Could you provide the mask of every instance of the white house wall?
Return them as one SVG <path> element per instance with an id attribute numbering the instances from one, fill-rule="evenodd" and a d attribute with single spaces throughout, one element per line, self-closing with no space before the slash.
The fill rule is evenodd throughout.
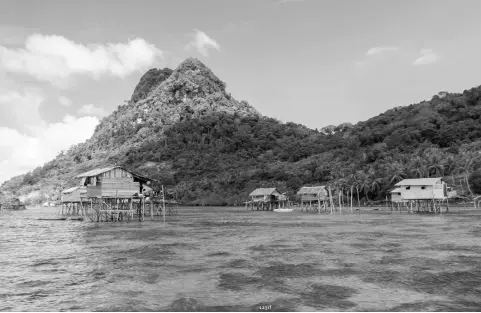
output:
<path id="1" fill-rule="evenodd" d="M 444 195 L 443 184 L 437 184 L 433 186 L 425 186 L 425 189 L 422 189 L 422 186 L 410 186 L 410 189 L 405 189 L 409 186 L 402 186 L 401 197 L 406 200 L 421 200 L 440 199 L 444 199 L 445 197 Z"/>

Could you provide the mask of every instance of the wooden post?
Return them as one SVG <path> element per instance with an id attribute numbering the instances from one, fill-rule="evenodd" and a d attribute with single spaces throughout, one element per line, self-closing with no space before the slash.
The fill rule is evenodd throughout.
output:
<path id="1" fill-rule="evenodd" d="M 350 195 L 350 199 L 351 201 L 350 200 L 351 210 L 351 214 L 353 214 L 353 186 L 351 186 Z"/>
<path id="2" fill-rule="evenodd" d="M 342 188 L 339 193 L 339 202 L 340 214 L 342 214 L 342 205 L 341 201 L 342 197 L 341 199 Z"/>
<path id="3" fill-rule="evenodd" d="M 386 212 L 388 208 L 388 198 L 386 194 Z"/>
<path id="4" fill-rule="evenodd" d="M 165 225 L 165 198 L 164 187 L 162 184 L 162 194 L 163 210 L 163 221 Z"/>
<path id="5" fill-rule="evenodd" d="M 129 209 L 130 212 L 128 213 L 130 214 L 129 219 L 132 219 L 132 221 L 134 216 L 133 207 L 133 199 L 131 196 L 130 200 Z"/>
<path id="6" fill-rule="evenodd" d="M 154 220 L 154 216 L 153 213 L 154 209 L 152 201 L 152 200 L 149 196 L 150 206 L 151 220 Z"/>
<path id="7" fill-rule="evenodd" d="M 333 214 L 334 203 L 333 202 L 331 190 L 331 188 L 329 185 L 329 194 L 330 198 L 331 210 L 331 214 Z"/>

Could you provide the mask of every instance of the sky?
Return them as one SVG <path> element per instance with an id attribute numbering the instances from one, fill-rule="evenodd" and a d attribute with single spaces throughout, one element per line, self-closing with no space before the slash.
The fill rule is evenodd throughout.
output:
<path id="1" fill-rule="evenodd" d="M 35 1 L 1 0 L 0 5 L 0 184 L 11 177 L 30 171 L 52 159 L 61 151 L 90 138 L 101 118 L 109 114 L 130 97 L 142 74 L 150 68 L 174 68 L 187 57 L 195 57 L 205 63 L 223 81 L 234 98 L 247 101 L 263 114 L 285 122 L 290 121 L 319 129 L 329 125 L 366 120 L 391 108 L 428 100 L 440 91 L 457 92 L 481 85 L 481 0 L 361 0 L 177 0 L 127 1 L 115 0 L 91 1 L 49 0 Z"/>

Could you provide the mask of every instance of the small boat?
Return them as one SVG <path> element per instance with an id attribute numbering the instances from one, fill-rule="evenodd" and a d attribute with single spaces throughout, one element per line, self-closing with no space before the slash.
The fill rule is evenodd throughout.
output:
<path id="1" fill-rule="evenodd" d="M 288 212 L 293 212 L 294 209 L 292 208 L 280 208 L 278 209 L 274 209 L 273 212 L 279 212 L 283 213 Z"/>

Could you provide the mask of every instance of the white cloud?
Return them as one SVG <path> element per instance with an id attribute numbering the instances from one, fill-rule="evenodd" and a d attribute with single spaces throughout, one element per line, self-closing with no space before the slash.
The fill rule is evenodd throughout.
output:
<path id="1" fill-rule="evenodd" d="M 72 105 L 72 101 L 68 98 L 64 96 L 59 96 L 58 99 L 60 104 L 66 107 L 70 107 Z"/>
<path id="2" fill-rule="evenodd" d="M 98 118 L 89 116 L 85 117 L 77 118 L 67 115 L 61 122 L 48 124 L 45 128 L 38 130 L 36 134 L 32 135 L 26 135 L 14 129 L 5 127 L 0 127 L 0 161 L 0 184 L 4 181 L 14 176 L 22 174 L 35 168 L 54 158 L 60 151 L 68 149 L 72 145 L 82 142 L 91 137 L 94 131 L 96 126 L 99 122 Z"/>
<path id="3" fill-rule="evenodd" d="M 374 47 L 368 50 L 366 53 L 367 56 L 375 55 L 379 55 L 387 52 L 391 52 L 399 50 L 399 48 L 398 47 L 386 46 L 382 46 L 380 47 Z"/>
<path id="4" fill-rule="evenodd" d="M 85 115 L 101 117 L 106 116 L 107 114 L 106 110 L 102 108 L 96 106 L 92 104 L 87 104 L 85 105 L 84 105 L 77 110 L 77 113 L 80 115 Z"/>
<path id="5" fill-rule="evenodd" d="M 421 56 L 414 61 L 413 64 L 414 65 L 423 65 L 435 63 L 439 61 L 441 59 L 439 55 L 436 54 L 433 50 L 429 49 L 422 49 L 420 52 Z"/>
<path id="6" fill-rule="evenodd" d="M 186 49 L 190 49 L 193 48 L 197 49 L 198 52 L 205 56 L 208 56 L 208 49 L 212 48 L 217 50 L 220 51 L 220 45 L 213 39 L 200 30 L 194 30 L 195 32 L 193 40 L 186 46 Z"/>
<path id="7" fill-rule="evenodd" d="M 52 35 L 33 34 L 26 39 L 24 48 L 18 49 L 11 49 L 0 45 L 0 67 L 10 72 L 25 74 L 32 76 L 41 81 L 47 81 L 57 86 L 65 86 L 67 79 L 73 75 L 87 75 L 97 79 L 102 75 L 107 75 L 123 77 L 152 65 L 158 57 L 162 57 L 162 51 L 143 39 L 137 38 L 124 43 L 91 44 L 87 45 L 77 43 L 62 36 Z"/>
<path id="8" fill-rule="evenodd" d="M 18 91 L 11 91 L 6 93 L 0 94 L 0 112 L 5 116 L 11 116 L 17 125 L 21 126 L 22 128 L 31 132 L 35 132 L 38 127 L 44 127 L 46 125 L 40 115 L 39 110 L 41 104 L 44 98 L 40 91 L 35 89 L 29 89 L 22 92 Z"/>

